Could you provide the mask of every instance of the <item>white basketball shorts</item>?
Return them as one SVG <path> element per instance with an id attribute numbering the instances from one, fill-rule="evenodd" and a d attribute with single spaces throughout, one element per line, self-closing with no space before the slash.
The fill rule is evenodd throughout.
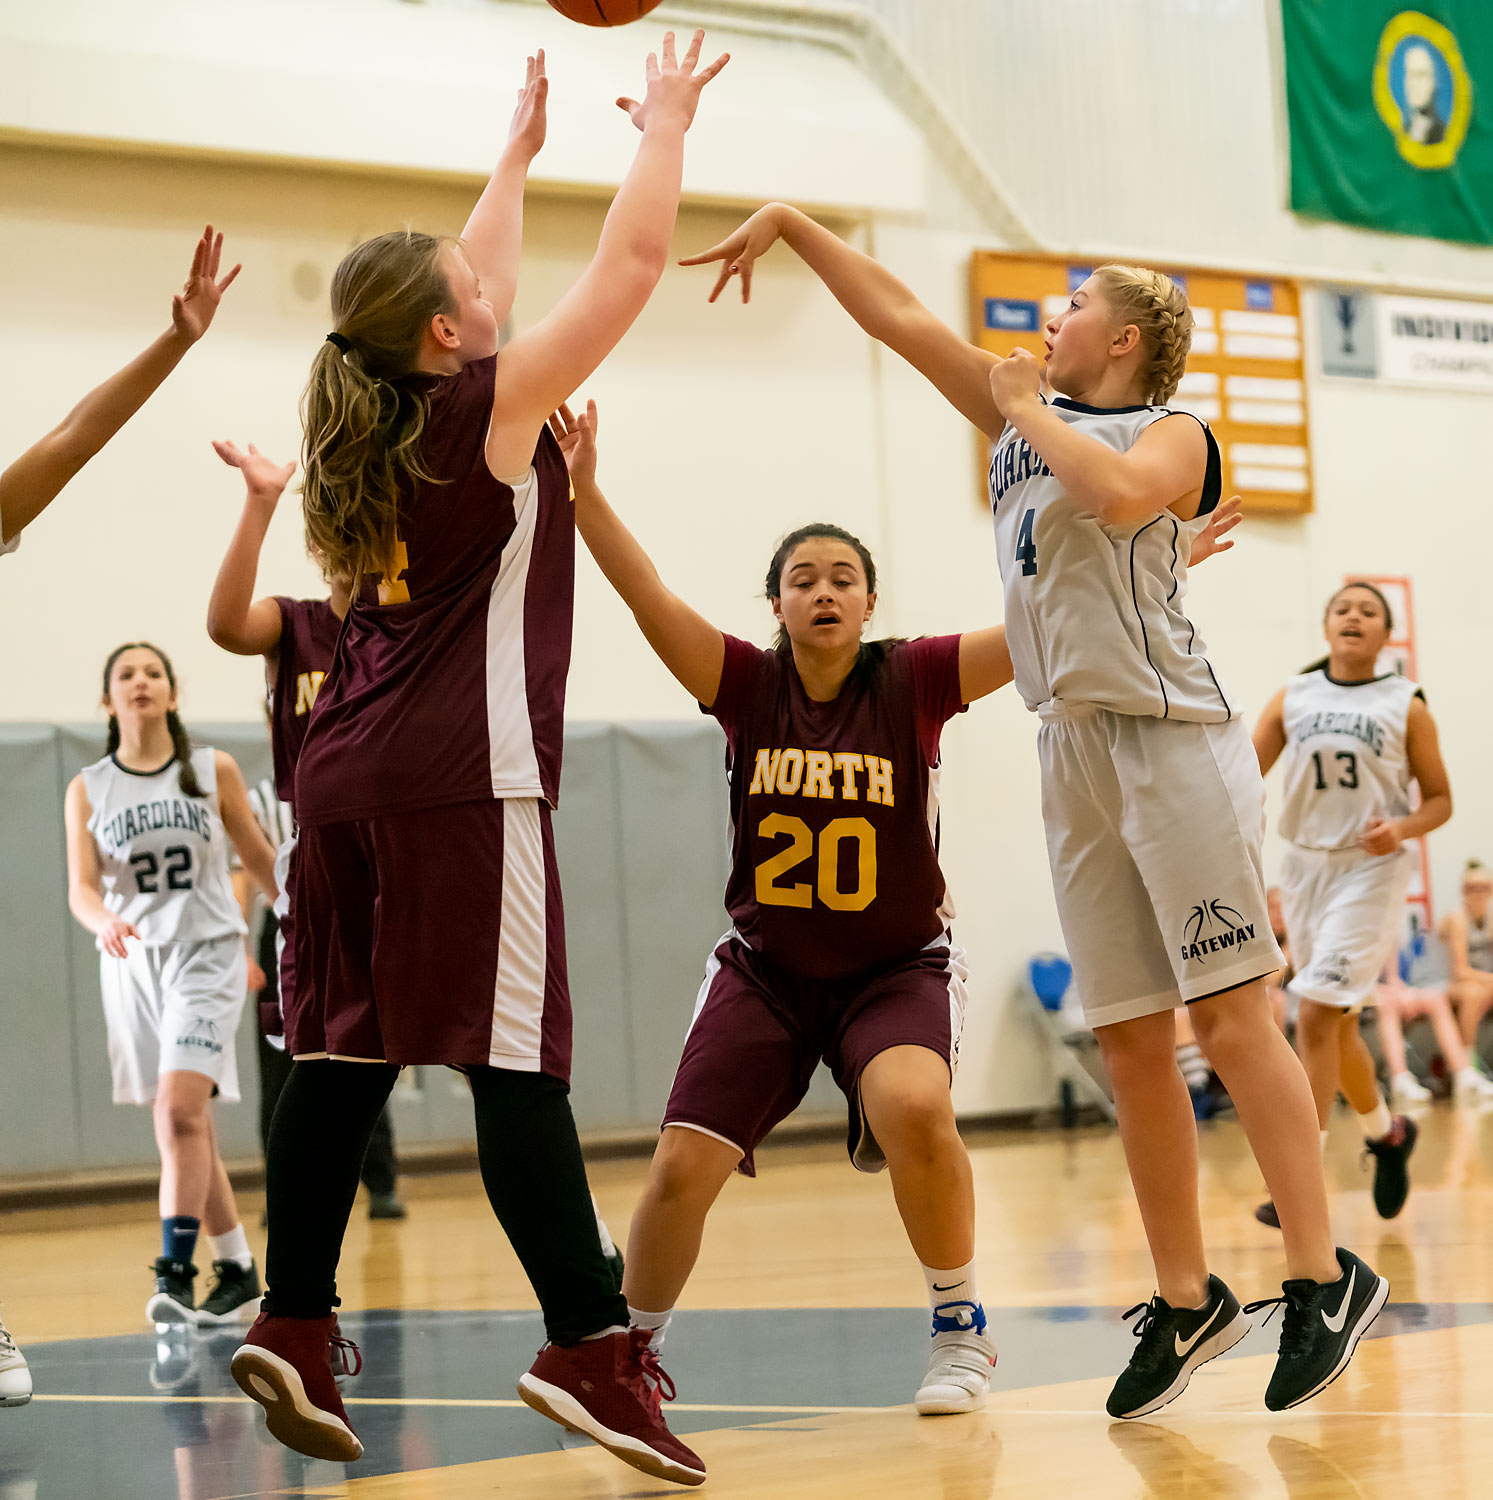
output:
<path id="1" fill-rule="evenodd" d="M 101 981 L 115 1103 L 149 1104 L 156 1097 L 158 1076 L 171 1070 L 203 1073 L 215 1083 L 220 1097 L 233 1103 L 240 1099 L 236 1065 L 235 1037 L 247 992 L 247 965 L 242 936 L 229 935 L 219 939 L 155 947 L 127 940 L 124 960 L 101 954 Z"/>
<path id="2" fill-rule="evenodd" d="M 1371 856 L 1358 850 L 1318 851 L 1291 845 L 1281 868 L 1282 909 L 1296 972 L 1289 986 L 1296 997 L 1351 1011 L 1369 1001 L 1380 973 L 1396 947 L 1399 919 L 1411 871 L 1411 853 L 1403 848 L 1395 855 Z"/>
<path id="3" fill-rule="evenodd" d="M 1285 966 L 1268 919 L 1263 880 L 1264 788 L 1249 734 L 1239 720 L 1209 725 L 1045 704 L 1039 738 L 1044 823 L 1059 915 L 1085 1019 L 1095 1028 L 1162 1012 L 1263 977 Z"/>

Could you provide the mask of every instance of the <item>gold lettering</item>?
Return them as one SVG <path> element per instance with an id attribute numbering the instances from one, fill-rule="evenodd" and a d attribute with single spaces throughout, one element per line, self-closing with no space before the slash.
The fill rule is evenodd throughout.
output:
<path id="1" fill-rule="evenodd" d="M 309 713 L 314 704 L 325 676 L 325 672 L 314 671 L 300 674 L 297 679 L 297 699 L 294 712 L 296 716 L 303 716 Z"/>
<path id="2" fill-rule="evenodd" d="M 861 754 L 855 753 L 840 752 L 834 754 L 833 759 L 841 774 L 841 799 L 846 800 L 857 800 L 859 795 L 856 783 L 856 772 L 863 769 L 864 759 Z"/>
<path id="3" fill-rule="evenodd" d="M 831 909 L 845 911 L 862 911 L 876 896 L 877 868 L 874 826 L 863 817 L 833 819 L 819 834 L 818 891 L 820 900 Z M 853 837 L 857 842 L 858 876 L 856 889 L 848 893 L 839 891 L 839 852 L 841 840 Z"/>
<path id="4" fill-rule="evenodd" d="M 396 536 L 396 544 L 390 566 L 385 572 L 378 586 L 378 600 L 381 605 L 409 602 L 411 597 L 408 585 L 404 581 L 409 564 L 407 549 L 403 540 Z"/>
<path id="5" fill-rule="evenodd" d="M 775 750 L 759 749 L 756 755 L 753 779 L 749 789 L 749 795 L 770 794 L 775 788 L 781 751 Z"/>
<path id="6" fill-rule="evenodd" d="M 833 772 L 833 756 L 827 752 L 811 750 L 806 753 L 806 771 L 802 795 L 812 798 L 832 799 L 834 795 L 831 779 Z"/>
<path id="7" fill-rule="evenodd" d="M 797 748 L 789 747 L 782 751 L 779 763 L 776 788 L 779 793 L 785 795 L 795 795 L 799 792 L 804 766 L 804 752 Z"/>
<path id="8" fill-rule="evenodd" d="M 757 901 L 762 904 L 802 908 L 810 908 L 813 902 L 812 886 L 807 881 L 786 885 L 777 884 L 776 879 L 804 863 L 813 855 L 813 837 L 811 831 L 801 819 L 773 812 L 762 819 L 757 830 L 759 837 L 776 839 L 785 836 L 791 839 L 788 847 L 778 851 L 758 866 L 755 872 L 755 891 Z"/>
<path id="9" fill-rule="evenodd" d="M 866 798 L 870 803 L 877 803 L 889 807 L 894 805 L 892 763 L 884 758 L 868 755 L 863 758 L 867 775 Z"/>

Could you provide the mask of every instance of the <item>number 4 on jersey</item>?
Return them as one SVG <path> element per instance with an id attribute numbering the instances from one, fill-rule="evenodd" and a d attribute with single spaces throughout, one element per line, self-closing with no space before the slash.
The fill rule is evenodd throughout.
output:
<path id="1" fill-rule="evenodd" d="M 1037 550 L 1033 534 L 1035 511 L 1028 508 L 1023 517 L 1019 527 L 1015 557 L 1021 566 L 1022 577 L 1031 577 L 1037 573 Z"/>

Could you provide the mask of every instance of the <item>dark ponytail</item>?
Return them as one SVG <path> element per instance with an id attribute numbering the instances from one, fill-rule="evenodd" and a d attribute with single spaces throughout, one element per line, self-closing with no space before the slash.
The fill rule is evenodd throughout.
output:
<path id="1" fill-rule="evenodd" d="M 177 712 L 170 709 L 166 720 L 172 743 L 174 756 L 179 764 L 179 786 L 186 796 L 204 799 L 207 795 L 199 780 L 191 758 L 193 748 L 190 736 Z M 108 702 L 113 668 L 122 654 L 133 649 L 150 650 L 161 662 L 173 694 L 177 693 L 177 681 L 171 661 L 160 648 L 148 642 L 141 641 L 122 644 L 107 657 L 103 672 L 103 699 Z M 121 740 L 117 716 L 111 713 L 109 718 L 105 753 L 111 756 L 118 750 Z"/>

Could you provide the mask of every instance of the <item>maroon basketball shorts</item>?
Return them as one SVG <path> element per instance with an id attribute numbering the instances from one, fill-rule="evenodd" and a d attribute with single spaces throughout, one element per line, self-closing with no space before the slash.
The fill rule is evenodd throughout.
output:
<path id="1" fill-rule="evenodd" d="M 875 1173 L 886 1161 L 865 1120 L 858 1084 L 864 1067 L 879 1053 L 903 1045 L 923 1046 L 941 1055 L 955 1071 L 966 1001 L 964 952 L 945 935 L 902 961 L 846 980 L 807 979 L 773 968 L 732 930 L 711 954 L 663 1121 L 714 1136 L 742 1153 L 739 1171 L 754 1176 L 753 1151 L 769 1132 L 801 1103 L 821 1059 L 848 1100 L 848 1153 L 857 1169 Z"/>
<path id="2" fill-rule="evenodd" d="M 296 853 L 292 919 L 295 948 L 295 990 L 285 1003 L 287 1045 L 294 1057 L 460 1066 L 486 1065 L 568 1078 L 571 1058 L 571 1014 L 566 971 L 563 914 L 549 807 L 536 799 L 505 799 L 461 804 L 303 828 Z"/>

